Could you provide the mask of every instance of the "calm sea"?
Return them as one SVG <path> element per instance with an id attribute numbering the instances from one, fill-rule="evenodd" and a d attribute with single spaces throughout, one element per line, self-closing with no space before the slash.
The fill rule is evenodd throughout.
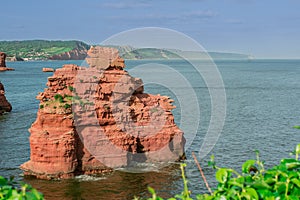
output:
<path id="1" fill-rule="evenodd" d="M 215 61 L 222 76 L 226 90 L 227 104 L 227 110 L 224 128 L 212 152 L 201 161 L 206 177 L 211 186 L 215 187 L 214 171 L 207 166 L 210 155 L 214 154 L 217 165 L 224 167 L 232 167 L 240 171 L 241 164 L 246 160 L 255 158 L 254 150 L 259 150 L 261 155 L 267 166 L 271 166 L 278 163 L 281 158 L 290 156 L 288 155 L 300 141 L 300 131 L 292 128 L 295 125 L 300 125 L 300 60 L 256 60 L 252 61 Z M 155 188 L 161 196 L 168 197 L 181 191 L 182 182 L 178 163 L 164 168 L 157 168 L 151 165 L 142 173 L 134 173 L 118 170 L 110 174 L 98 177 L 81 176 L 71 180 L 53 181 L 38 180 L 21 176 L 22 172 L 19 168 L 19 165 L 29 160 L 30 151 L 28 138 L 29 134 L 28 129 L 35 120 L 39 102 L 34 98 L 38 93 L 43 91 L 46 86 L 47 78 L 51 74 L 42 72 L 42 67 L 49 67 L 58 68 L 67 63 L 81 64 L 81 61 L 45 61 L 41 62 L 20 62 L 8 63 L 8 66 L 17 69 L 13 71 L 0 73 L 0 80 L 5 86 L 7 98 L 13 106 L 12 112 L 0 117 L 0 175 L 7 177 L 14 175 L 19 180 L 29 183 L 45 194 L 46 199 L 131 199 L 135 196 L 148 196 L 147 185 Z M 211 106 L 209 90 L 203 81 L 185 61 L 150 61 L 169 66 L 187 78 L 197 98 L 200 106 L 200 126 L 190 147 L 186 150 L 187 156 L 187 166 L 186 171 L 189 182 L 190 189 L 194 194 L 207 192 L 201 177 L 191 156 L 192 151 L 198 153 L 208 128 L 211 111 Z M 180 85 L 164 86 L 152 83 L 145 86 L 145 92 L 172 96 L 177 107 L 174 112 L 176 122 L 181 125 L 180 106 L 178 102 L 182 98 L 172 91 L 177 87 L 183 91 L 187 89 Z M 126 61 L 128 71 L 138 65 L 146 63 L 148 61 Z M 188 115 L 197 117 L 192 110 Z M 189 133 L 189 128 L 186 128 L 185 132 Z M 167 77 L 166 73 L 161 75 Z"/>

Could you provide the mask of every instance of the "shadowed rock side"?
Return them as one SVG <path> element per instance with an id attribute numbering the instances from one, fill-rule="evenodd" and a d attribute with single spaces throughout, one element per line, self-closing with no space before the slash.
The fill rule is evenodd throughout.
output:
<path id="1" fill-rule="evenodd" d="M 5 112 L 10 112 L 12 110 L 12 106 L 11 105 L 7 100 L 5 96 L 5 92 L 4 87 L 2 83 L 0 83 L 0 115 L 4 113 Z"/>
<path id="2" fill-rule="evenodd" d="M 176 126 L 171 110 L 175 107 L 171 104 L 172 100 L 168 97 L 143 93 L 143 84 L 141 79 L 132 77 L 124 69 L 124 60 L 120 58 L 117 50 L 112 48 L 92 47 L 88 53 L 89 57 L 85 60 L 91 67 L 87 68 L 74 65 L 64 65 L 62 69 L 57 69 L 52 77 L 48 78 L 47 89 L 36 98 L 40 100 L 40 107 L 36 120 L 30 129 L 30 143 L 31 153 L 30 160 L 21 166 L 25 174 L 47 179 L 54 178 L 67 178 L 82 174 L 95 174 L 110 171 L 116 167 L 126 167 L 138 162 L 163 162 L 179 160 L 184 154 L 184 141 L 183 132 Z"/>

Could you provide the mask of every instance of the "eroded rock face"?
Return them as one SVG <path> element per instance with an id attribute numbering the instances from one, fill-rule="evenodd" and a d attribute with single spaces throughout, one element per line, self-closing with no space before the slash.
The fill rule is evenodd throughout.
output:
<path id="1" fill-rule="evenodd" d="M 5 96 L 5 92 L 4 87 L 2 83 L 0 83 L 0 115 L 4 113 L 5 112 L 10 112 L 12 110 L 12 106 L 11 105 L 7 100 Z"/>
<path id="2" fill-rule="evenodd" d="M 179 160 L 184 154 L 184 141 L 183 133 L 176 125 L 171 111 L 174 107 L 171 99 L 165 96 L 147 94 L 143 92 L 143 83 L 141 79 L 132 77 L 124 70 L 124 60 L 120 58 L 117 50 L 110 48 L 92 47 L 88 53 L 89 57 L 85 60 L 91 67 L 87 68 L 74 65 L 64 65 L 62 69 L 57 69 L 52 77 L 48 78 L 47 89 L 36 97 L 41 101 L 36 120 L 30 129 L 30 143 L 31 153 L 30 160 L 22 165 L 25 175 L 33 175 L 39 178 L 68 178 L 80 174 L 91 174 L 109 171 L 116 167 L 125 167 L 137 162 L 163 162 Z"/>

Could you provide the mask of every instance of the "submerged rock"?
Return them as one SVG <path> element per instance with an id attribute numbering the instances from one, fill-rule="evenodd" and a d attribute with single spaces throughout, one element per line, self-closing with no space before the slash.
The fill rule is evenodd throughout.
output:
<path id="1" fill-rule="evenodd" d="M 5 92 L 3 84 L 0 81 L 0 115 L 4 113 L 5 112 L 10 112 L 12 110 L 12 106 L 11 105 L 7 100 L 5 96 Z"/>
<path id="2" fill-rule="evenodd" d="M 46 179 L 55 178 L 68 178 L 83 174 L 96 174 L 106 172 L 118 167 L 127 167 L 134 163 L 151 162 L 166 162 L 178 160 L 184 155 L 184 141 L 183 132 L 176 126 L 171 110 L 175 107 L 171 104 L 172 100 L 165 96 L 146 94 L 143 90 L 143 83 L 141 79 L 132 77 L 124 70 L 125 64 L 123 59 L 119 57 L 118 51 L 112 48 L 92 47 L 89 51 L 86 61 L 90 66 L 89 68 L 72 65 L 64 65 L 61 69 L 57 69 L 52 77 L 48 78 L 47 89 L 36 97 L 40 100 L 40 108 L 37 114 L 37 118 L 30 128 L 30 145 L 31 151 L 30 160 L 21 166 L 24 174 Z"/>

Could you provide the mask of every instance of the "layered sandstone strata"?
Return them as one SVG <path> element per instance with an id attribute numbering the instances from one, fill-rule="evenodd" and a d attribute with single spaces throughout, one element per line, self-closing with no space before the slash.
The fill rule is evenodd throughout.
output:
<path id="1" fill-rule="evenodd" d="M 12 110 L 12 106 L 11 105 L 7 100 L 5 96 L 5 92 L 4 87 L 2 83 L 0 83 L 0 115 L 4 113 L 5 112 L 10 112 Z"/>
<path id="2" fill-rule="evenodd" d="M 176 125 L 171 111 L 174 107 L 170 98 L 165 96 L 146 94 L 143 90 L 143 83 L 141 79 L 132 77 L 124 70 L 124 60 L 120 58 L 117 50 L 110 48 L 93 47 L 88 51 L 89 56 L 86 60 L 90 67 L 80 67 L 76 65 L 64 65 L 62 69 L 57 69 L 52 77 L 48 78 L 47 89 L 37 97 L 40 101 L 40 107 L 36 120 L 30 129 L 30 143 L 31 153 L 30 160 L 21 166 L 25 175 L 33 175 L 39 178 L 67 178 L 82 174 L 93 174 L 109 171 L 116 167 L 126 167 L 136 163 L 147 162 L 165 162 L 179 160 L 184 154 L 184 141 L 183 133 Z"/>

